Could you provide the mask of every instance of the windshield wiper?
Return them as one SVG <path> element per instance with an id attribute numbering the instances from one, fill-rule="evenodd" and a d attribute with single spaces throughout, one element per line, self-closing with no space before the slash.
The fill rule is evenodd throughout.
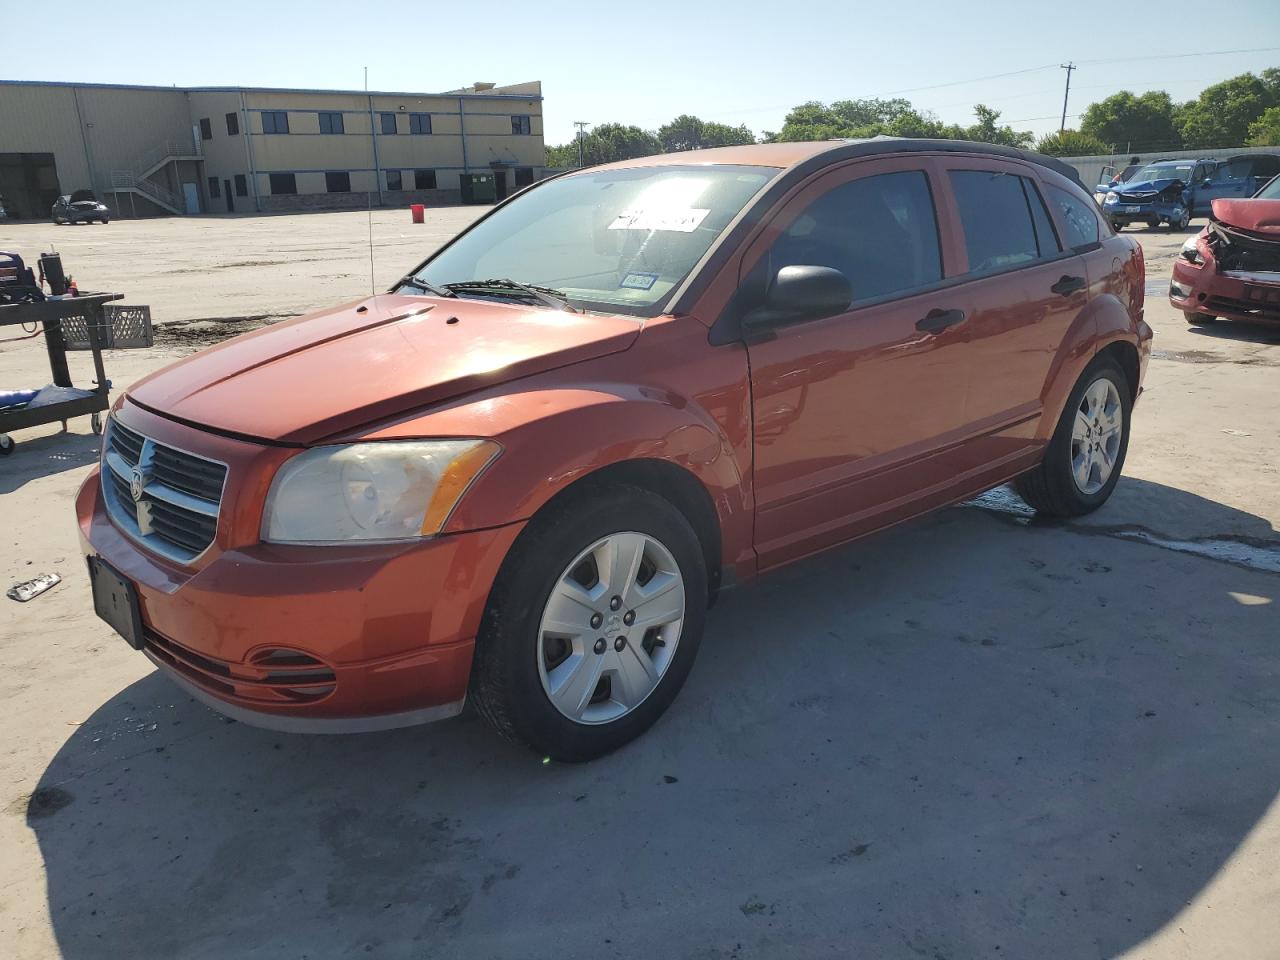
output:
<path id="1" fill-rule="evenodd" d="M 455 292 L 464 290 L 509 291 L 518 292 L 547 306 L 560 310 L 579 312 L 568 303 L 567 295 L 562 291 L 552 288 L 527 284 L 507 278 L 497 279 L 464 281 L 444 284 L 447 289 Z"/>
<path id="2" fill-rule="evenodd" d="M 452 290 L 432 284 L 412 275 L 408 275 L 398 280 L 398 285 L 410 286 L 437 297 L 453 298 L 458 295 Z"/>

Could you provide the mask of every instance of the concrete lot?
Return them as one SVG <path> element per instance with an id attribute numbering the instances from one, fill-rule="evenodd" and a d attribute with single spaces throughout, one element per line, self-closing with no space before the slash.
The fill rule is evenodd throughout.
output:
<path id="1" fill-rule="evenodd" d="M 60 571 L 66 582 L 25 606 L 0 597 L 0 958 L 450 957 L 988 957 L 1275 958 L 1280 947 L 1280 531 L 1280 332 L 1228 326 L 1190 330 L 1164 299 L 1170 264 L 1185 236 L 1145 232 L 1156 353 L 1136 416 L 1126 475 L 1109 506 L 1080 523 L 1037 524 L 999 493 L 806 562 L 728 596 L 712 613 L 698 666 L 670 713 L 641 741 L 590 766 L 557 766 L 502 743 L 473 717 L 377 736 L 314 738 L 268 733 L 229 722 L 183 696 L 93 616 L 70 501 L 98 445 L 82 419 L 66 433 L 24 431 L 16 455 L 0 462 L 0 577 L 4 585 L 43 571 Z M 170 220 L 77 227 L 0 224 L 0 247 L 33 256 L 53 240 L 84 288 L 119 288 L 173 324 L 155 351 L 108 354 L 108 371 L 119 387 L 214 335 L 226 318 L 286 315 L 358 295 L 369 289 L 365 215 Z M 478 211 L 434 210 L 426 227 L 410 227 L 407 213 L 374 213 L 377 283 L 384 287 Z M 0 342 L 0 387 L 45 383 L 40 341 Z"/>

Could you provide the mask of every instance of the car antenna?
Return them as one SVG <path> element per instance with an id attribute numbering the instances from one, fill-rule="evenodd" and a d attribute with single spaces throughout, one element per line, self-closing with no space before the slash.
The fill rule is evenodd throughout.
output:
<path id="1" fill-rule="evenodd" d="M 370 267 L 370 280 L 371 296 L 376 296 L 376 288 L 374 258 L 374 249 L 372 227 L 372 192 L 367 190 L 367 214 L 368 236 Z M 372 126 L 373 116 L 371 98 L 368 98 L 368 67 L 364 66 L 364 90 L 369 101 L 369 108 L 371 128 L 371 138 L 375 136 Z M 375 161 L 375 178 L 379 177 Z"/>

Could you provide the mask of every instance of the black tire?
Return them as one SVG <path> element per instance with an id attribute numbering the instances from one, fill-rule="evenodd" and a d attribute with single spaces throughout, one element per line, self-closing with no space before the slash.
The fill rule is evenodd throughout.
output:
<path id="1" fill-rule="evenodd" d="M 101 224 L 105 225 L 110 222 L 110 218 L 105 216 L 100 218 Z"/>
<path id="2" fill-rule="evenodd" d="M 708 593 L 706 564 L 700 541 L 684 515 L 663 498 L 647 490 L 629 486 L 609 486 L 557 504 L 535 516 L 506 557 L 489 598 L 476 646 L 469 692 L 471 705 L 504 737 L 557 760 L 575 762 L 593 759 L 615 750 L 646 731 L 671 704 L 688 676 L 699 646 L 704 626 Z M 678 564 L 685 590 L 686 608 L 676 652 L 656 687 L 638 706 L 612 722 L 590 725 L 575 722 L 558 711 L 544 691 L 537 662 L 538 632 L 547 599 L 566 567 L 591 544 L 607 535 L 625 531 L 645 533 L 665 546 Z"/>
<path id="3" fill-rule="evenodd" d="M 8 456 L 12 454 L 16 447 L 16 442 L 8 434 L 0 434 L 0 456 Z"/>
<path id="4" fill-rule="evenodd" d="M 1112 220 L 1111 223 L 1112 230 L 1118 233 L 1122 231 L 1126 225 L 1126 223 L 1120 221 Z"/>
<path id="5" fill-rule="evenodd" d="M 1204 313 L 1194 312 L 1186 312 L 1184 315 L 1188 324 L 1196 326 L 1205 325 L 1210 325 L 1215 323 L 1219 320 L 1216 316 Z"/>
<path id="6" fill-rule="evenodd" d="M 1153 230 L 1158 229 L 1162 222 L 1160 218 L 1152 218 L 1147 221 L 1148 228 Z"/>
<path id="7" fill-rule="evenodd" d="M 1121 475 L 1129 441 L 1133 391 L 1127 377 L 1111 357 L 1097 357 L 1086 369 L 1073 389 L 1048 446 L 1041 464 L 1015 481 L 1015 489 L 1025 502 L 1043 516 L 1065 518 L 1084 515 L 1097 509 L 1108 499 Z M 1122 411 L 1122 432 L 1114 466 L 1105 484 L 1093 494 L 1087 494 L 1078 487 L 1072 476 L 1072 427 L 1087 389 L 1103 376 L 1110 379 L 1116 387 Z"/>

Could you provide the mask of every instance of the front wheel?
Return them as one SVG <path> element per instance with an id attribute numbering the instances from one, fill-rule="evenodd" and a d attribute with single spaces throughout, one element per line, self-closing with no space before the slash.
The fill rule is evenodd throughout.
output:
<path id="1" fill-rule="evenodd" d="M 1184 207 L 1177 207 L 1172 213 L 1168 221 L 1172 229 L 1176 231 L 1185 231 L 1188 227 L 1190 223 L 1191 217 L 1190 211 Z"/>
<path id="2" fill-rule="evenodd" d="M 7 456 L 13 453 L 17 443 L 7 434 L 0 433 L 0 456 Z"/>
<path id="3" fill-rule="evenodd" d="M 661 496 L 639 488 L 621 485 L 554 506 L 532 520 L 507 558 L 490 596 L 475 653 L 470 694 L 474 706 L 502 735 L 562 761 L 586 761 L 614 750 L 646 731 L 671 704 L 691 669 L 702 634 L 707 598 L 707 571 L 701 544 L 685 516 Z"/>
<path id="4" fill-rule="evenodd" d="M 1103 357 L 1091 363 L 1074 388 L 1039 466 L 1015 481 L 1015 488 L 1024 501 L 1042 515 L 1057 517 L 1079 516 L 1096 510 L 1108 499 L 1120 477 L 1127 450 L 1132 404 L 1132 388 L 1123 372 L 1111 358 Z"/>
<path id="5" fill-rule="evenodd" d="M 1184 315 L 1188 323 L 1196 326 L 1213 324 L 1217 322 L 1217 317 L 1209 314 L 1196 312 L 1187 312 Z"/>
<path id="6" fill-rule="evenodd" d="M 1118 233 L 1122 231 L 1126 225 L 1125 221 L 1111 220 L 1110 224 L 1113 230 Z"/>

